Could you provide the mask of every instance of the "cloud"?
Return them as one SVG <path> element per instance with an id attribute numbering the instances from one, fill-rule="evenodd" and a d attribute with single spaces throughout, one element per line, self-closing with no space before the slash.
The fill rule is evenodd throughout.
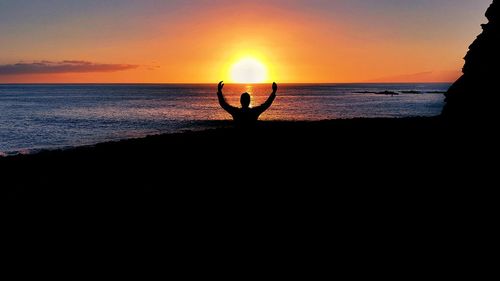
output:
<path id="1" fill-rule="evenodd" d="M 65 60 L 60 62 L 44 61 L 26 63 L 22 62 L 14 64 L 10 64 L 0 65 L 0 76 L 5 75 L 43 74 L 75 73 L 108 72 L 113 72 L 134 69 L 140 66 L 137 65 L 123 64 L 109 64 L 95 63 L 86 61 L 74 60 Z"/>

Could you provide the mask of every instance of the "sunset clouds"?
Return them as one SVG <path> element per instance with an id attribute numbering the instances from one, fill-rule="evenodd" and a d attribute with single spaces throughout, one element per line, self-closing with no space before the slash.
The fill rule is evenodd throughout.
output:
<path id="1" fill-rule="evenodd" d="M 109 64 L 95 63 L 86 61 L 70 60 L 66 60 L 58 62 L 46 61 L 34 62 L 28 63 L 22 62 L 14 64 L 10 64 L 0 65 L 0 75 L 15 75 L 38 74 L 50 74 L 73 73 L 83 73 L 106 72 L 114 72 L 134 69 L 138 67 L 137 65 L 123 64 Z"/>

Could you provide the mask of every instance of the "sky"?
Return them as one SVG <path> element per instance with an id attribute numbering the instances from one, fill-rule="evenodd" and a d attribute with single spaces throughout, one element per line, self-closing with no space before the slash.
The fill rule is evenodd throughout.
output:
<path id="1" fill-rule="evenodd" d="M 451 82 L 459 76 L 467 48 L 481 31 L 480 24 L 487 22 L 484 13 L 492 0 L 269 0 L 265 1 L 221 0 L 85 0 L 0 0 L 0 83 L 214 83 L 221 80 L 230 81 L 231 66 L 243 58 L 252 58 L 261 62 L 267 69 L 266 82 L 276 81 L 282 83 L 407 82 Z"/>

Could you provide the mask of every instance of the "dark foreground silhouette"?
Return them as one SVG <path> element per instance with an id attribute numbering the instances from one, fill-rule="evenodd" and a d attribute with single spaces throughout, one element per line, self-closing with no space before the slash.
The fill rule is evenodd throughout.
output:
<path id="1" fill-rule="evenodd" d="M 449 276 L 450 271 L 443 263 L 443 258 L 454 264 L 463 252 L 464 230 L 471 219 L 476 223 L 487 217 L 475 213 L 496 213 L 489 209 L 497 204 L 473 204 L 482 201 L 471 190 L 491 184 L 487 174 L 496 175 L 494 162 L 480 159 L 491 152 L 488 142 L 471 142 L 465 137 L 473 136 L 479 140 L 488 139 L 476 133 L 453 130 L 439 118 L 410 118 L 406 119 L 364 119 L 315 122 L 261 122 L 250 132 L 231 128 L 231 123 L 217 123 L 220 129 L 158 136 L 100 144 L 94 146 L 0 158 L 2 221 L 5 242 L 16 247 L 14 253 L 25 256 L 35 249 L 40 256 L 28 256 L 39 264 L 51 254 L 59 258 L 49 258 L 51 263 L 57 262 L 57 268 L 44 267 L 58 272 L 63 268 L 71 271 L 70 280 L 88 280 L 78 277 L 89 270 L 88 260 L 112 271 L 112 276 L 137 274 L 135 279 L 155 279 L 152 275 L 178 272 L 184 276 L 215 274 L 232 278 L 246 272 L 245 276 L 273 275 L 278 276 L 323 277 L 332 270 L 329 260 L 325 260 L 325 252 L 334 255 L 340 268 L 334 274 L 375 275 L 435 275 L 438 267 Z M 110 259 L 121 264 L 120 269 L 110 270 Z M 256 259 L 268 265 L 255 266 L 251 261 Z M 438 265 L 429 268 L 422 266 L 422 255 L 425 263 Z M 147 271 L 137 267 L 140 263 L 147 263 Z M 31 251 L 23 251 L 21 246 L 27 246 Z M 132 269 L 122 270 L 125 263 Z M 39 276 L 42 270 L 31 271 Z M 395 267 L 404 272 L 394 273 Z M 441 254 L 433 256 L 437 248 Z M 16 238 L 5 238 L 6 233 Z M 164 259 L 171 259 L 166 266 Z"/>
<path id="2" fill-rule="evenodd" d="M 224 86 L 222 80 L 218 85 L 218 91 L 217 93 L 219 102 L 222 108 L 228 112 L 233 118 L 237 126 L 242 127 L 254 127 L 260 115 L 268 109 L 272 104 L 276 97 L 277 85 L 276 83 L 273 83 L 272 88 L 273 90 L 266 102 L 261 105 L 256 107 L 250 108 L 251 97 L 248 93 L 244 93 L 241 95 L 240 102 L 242 107 L 240 108 L 235 107 L 228 104 L 223 95 L 222 90 Z"/>
<path id="3" fill-rule="evenodd" d="M 212 198 L 218 201 L 221 196 L 236 196 L 238 201 L 256 197 L 263 199 L 281 195 L 284 190 L 291 196 L 294 190 L 307 193 L 313 188 L 328 187 L 320 191 L 326 193 L 351 192 L 347 187 L 364 183 L 373 187 L 381 182 L 387 188 L 401 186 L 400 180 L 406 176 L 424 173 L 425 177 L 416 177 L 416 181 L 421 180 L 424 188 L 431 177 L 438 181 L 444 169 L 459 163 L 465 164 L 465 156 L 472 151 L 476 153 L 489 143 L 484 141 L 479 148 L 467 140 L 472 137 L 481 140 L 485 138 L 481 132 L 462 132 L 460 128 L 453 128 L 439 118 L 429 118 L 336 120 L 320 122 L 262 122 L 252 131 L 232 129 L 229 122 L 216 123 L 223 128 L 204 131 L 162 135 L 65 150 L 47 151 L 32 155 L 22 155 L 0 158 L 3 199 L 33 204 L 50 202 L 73 205 L 74 201 L 100 201 L 117 203 L 121 197 L 135 200 L 148 199 L 174 200 L 167 204 L 177 204 L 178 194 L 189 194 L 190 200 Z M 452 149 L 442 149 L 442 143 L 463 145 L 459 155 Z M 445 155 L 451 158 L 444 164 Z M 262 180 L 261 173 L 266 174 L 266 179 Z M 463 160 L 453 163 L 456 157 Z"/>

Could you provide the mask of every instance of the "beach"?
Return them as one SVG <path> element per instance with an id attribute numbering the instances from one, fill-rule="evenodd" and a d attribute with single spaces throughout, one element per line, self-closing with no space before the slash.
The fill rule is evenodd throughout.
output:
<path id="1" fill-rule="evenodd" d="M 23 245 L 40 247 L 40 253 L 59 252 L 62 261 L 57 263 L 72 271 L 84 272 L 80 260 L 86 260 L 87 256 L 108 266 L 109 256 L 94 255 L 106 249 L 112 253 L 113 261 L 122 261 L 137 252 L 141 260 L 148 263 L 159 261 L 151 252 L 174 256 L 174 260 L 191 258 L 191 253 L 203 251 L 200 262 L 204 271 L 213 269 L 218 260 L 213 255 L 237 246 L 239 251 L 259 256 L 261 251 L 272 249 L 279 252 L 281 262 L 289 264 L 313 252 L 316 258 L 306 260 L 314 266 L 325 259 L 315 252 L 332 247 L 339 256 L 356 258 L 360 252 L 373 251 L 370 260 L 387 250 L 426 254 L 437 247 L 449 252 L 456 250 L 456 238 L 444 246 L 440 238 L 458 237 L 454 231 L 466 222 L 483 218 L 470 215 L 489 211 L 479 195 L 470 192 L 470 188 L 487 185 L 491 178 L 480 176 L 492 172 L 481 158 L 491 152 L 491 146 L 478 135 L 481 145 L 463 137 L 463 127 L 458 130 L 438 117 L 393 119 L 359 119 L 303 122 L 261 122 L 256 129 L 243 131 L 232 128 L 231 122 L 220 122 L 219 128 L 202 131 L 160 135 L 82 147 L 0 158 L 2 177 L 1 197 L 8 234 L 15 237 L 8 241 L 27 241 Z M 142 271 L 130 273 L 142 277 L 155 273 Z M 274 265 L 276 259 L 272 256 L 262 259 Z M 227 264 L 238 267 L 240 260 L 230 260 Z M 297 243 L 308 244 L 307 248 L 296 248 Z M 179 270 L 189 270 L 180 261 Z M 308 270 L 302 276 L 311 276 Z"/>
<path id="2" fill-rule="evenodd" d="M 115 199 L 144 199 L 167 198 L 170 193 L 202 194 L 209 193 L 212 197 L 219 192 L 251 195 L 255 192 L 263 192 L 276 195 L 289 188 L 308 190 L 321 187 L 333 191 L 346 191 L 348 186 L 375 186 L 382 183 L 387 187 L 395 187 L 418 182 L 431 177 L 441 179 L 442 162 L 450 160 L 453 154 L 444 147 L 454 136 L 439 117 L 427 118 L 379 119 L 359 119 L 304 122 L 262 122 L 253 130 L 235 130 L 230 122 L 221 122 L 218 129 L 153 136 L 63 150 L 50 150 L 30 155 L 20 155 L 0 158 L 0 163 L 6 184 L 1 191 L 11 200 L 21 202 L 44 202 L 54 200 L 61 202 L 117 201 Z M 424 178 L 414 176 L 421 173 Z"/>
<path id="3" fill-rule="evenodd" d="M 408 180 L 398 180 L 419 171 L 424 167 L 426 176 L 437 175 L 443 152 L 442 144 L 449 142 L 448 128 L 440 117 L 431 117 L 440 113 L 444 96 L 433 92 L 447 84 L 424 83 L 420 84 L 336 84 L 284 85 L 275 102 L 255 128 L 244 130 L 236 129 L 226 113 L 218 106 L 212 85 L 18 85 L 3 87 L 3 105 L 9 118 L 4 117 L 2 136 L 5 154 L 0 159 L 1 170 L 4 177 L 2 192 L 6 200 L 21 206 L 62 205 L 69 209 L 92 202 L 112 206 L 121 202 L 146 202 L 185 198 L 171 203 L 192 205 L 193 196 L 200 196 L 197 207 L 234 195 L 246 201 L 282 195 L 287 188 L 308 191 L 319 187 L 328 192 L 350 192 L 354 190 L 345 186 L 365 186 L 406 184 Z M 268 84 L 250 87 L 258 103 L 268 96 Z M 241 85 L 228 85 L 228 99 L 234 105 Z M 400 92 L 397 97 L 376 94 L 384 89 Z"/>

